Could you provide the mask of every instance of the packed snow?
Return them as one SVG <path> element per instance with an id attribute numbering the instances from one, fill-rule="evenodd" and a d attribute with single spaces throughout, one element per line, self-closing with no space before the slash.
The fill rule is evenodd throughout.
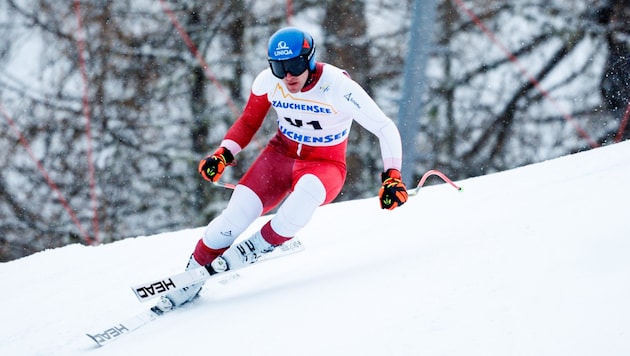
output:
<path id="1" fill-rule="evenodd" d="M 159 319 L 101 348 L 84 334 L 96 333 L 149 307 L 136 299 L 129 286 L 181 271 L 204 227 L 150 236 L 136 237 L 96 247 L 73 245 L 47 251 L 0 265 L 1 294 L 0 355 L 197 355 L 554 355 L 630 355 L 630 236 L 627 223 L 630 173 L 630 143 L 622 143 L 508 171 L 456 182 L 465 189 L 461 192 L 435 179 L 397 211 L 380 211 L 376 198 L 337 203 L 320 208 L 299 236 L 305 251 L 240 270 L 240 278 L 226 285 L 207 283 L 196 302 Z M 269 215 L 260 219 L 246 232 L 247 236 L 269 219 Z"/>

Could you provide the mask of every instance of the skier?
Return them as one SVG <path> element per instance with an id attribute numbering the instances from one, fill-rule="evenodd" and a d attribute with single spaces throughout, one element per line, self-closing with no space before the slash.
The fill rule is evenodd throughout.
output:
<path id="1" fill-rule="evenodd" d="M 238 268 L 256 261 L 259 257 L 292 238 L 310 219 L 317 207 L 331 202 L 341 191 L 346 175 L 345 155 L 351 125 L 354 120 L 378 137 L 383 164 L 382 179 L 379 195 L 381 208 L 391 210 L 405 203 L 408 197 L 401 175 L 402 148 L 398 129 L 361 87 L 349 77 L 346 72 L 334 66 L 315 61 L 315 44 L 310 34 L 293 27 L 286 27 L 273 34 L 268 43 L 268 60 L 270 67 L 258 74 L 253 83 L 248 101 L 241 115 L 228 131 L 218 149 L 199 163 L 198 170 L 204 179 L 213 182 L 218 181 L 227 166 L 233 163 L 235 155 L 247 145 L 260 127 L 269 109 L 273 106 L 277 115 L 278 130 L 237 185 L 226 208 L 209 223 L 188 262 L 187 269 L 206 266 L 216 273 Z M 203 283 L 170 292 L 157 304 L 160 309 L 167 310 L 185 303 L 196 297 Z M 234 240 L 256 219 L 282 203 L 276 213 L 258 232 L 242 242 L 233 245 Z"/>

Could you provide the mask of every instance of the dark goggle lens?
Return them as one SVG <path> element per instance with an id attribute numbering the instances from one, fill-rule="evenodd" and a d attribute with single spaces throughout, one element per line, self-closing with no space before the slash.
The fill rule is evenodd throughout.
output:
<path id="1" fill-rule="evenodd" d="M 308 69 L 308 60 L 302 56 L 282 61 L 273 60 L 269 60 L 270 66 L 273 74 L 278 78 L 283 79 L 288 72 L 293 76 L 298 76 Z"/>

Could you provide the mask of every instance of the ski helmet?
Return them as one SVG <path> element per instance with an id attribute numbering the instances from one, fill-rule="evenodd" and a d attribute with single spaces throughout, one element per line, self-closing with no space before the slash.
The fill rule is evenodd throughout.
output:
<path id="1" fill-rule="evenodd" d="M 288 27 L 279 30 L 271 36 L 268 45 L 268 59 L 273 75 L 281 79 L 285 77 L 287 73 L 296 76 L 300 75 L 306 70 L 314 71 L 316 62 L 315 57 L 315 45 L 311 35 L 301 30 L 294 27 Z"/>

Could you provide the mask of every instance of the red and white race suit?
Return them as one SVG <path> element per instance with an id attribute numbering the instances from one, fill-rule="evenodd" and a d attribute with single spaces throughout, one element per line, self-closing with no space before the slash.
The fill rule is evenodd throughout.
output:
<path id="1" fill-rule="evenodd" d="M 281 80 L 272 75 L 270 69 L 263 70 L 254 81 L 249 99 L 243 112 L 226 134 L 221 144 L 235 155 L 248 145 L 260 127 L 270 108 L 274 109 L 277 115 L 277 132 L 239 182 L 225 210 L 207 226 L 203 239 L 204 244 L 212 249 L 220 249 L 230 245 L 255 219 L 282 203 L 276 214 L 262 230 L 263 237 L 272 244 L 278 244 L 289 239 L 307 223 L 318 206 L 331 202 L 341 191 L 346 175 L 346 149 L 353 120 L 378 137 L 384 170 L 391 168 L 401 169 L 402 151 L 399 132 L 392 120 L 388 118 L 366 92 L 342 70 L 329 64 L 317 63 L 316 69 L 304 89 L 298 93 L 290 93 Z"/>

